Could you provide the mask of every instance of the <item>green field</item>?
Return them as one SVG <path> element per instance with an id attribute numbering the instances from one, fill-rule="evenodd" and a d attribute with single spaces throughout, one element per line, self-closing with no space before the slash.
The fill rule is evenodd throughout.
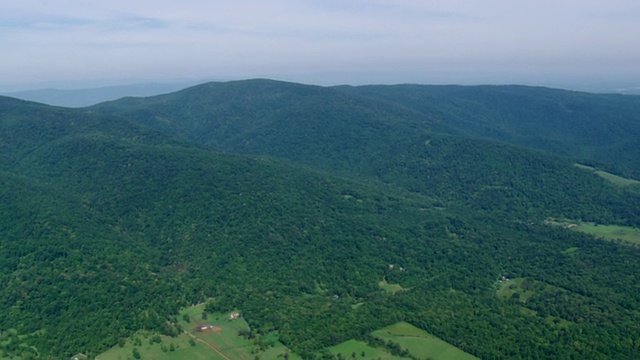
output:
<path id="1" fill-rule="evenodd" d="M 570 229 L 594 235 L 594 236 L 610 240 L 621 240 L 635 244 L 640 244 L 640 229 L 631 227 L 614 225 L 601 225 L 593 223 L 582 223 L 577 226 Z"/>
<path id="2" fill-rule="evenodd" d="M 595 174 L 611 182 L 616 185 L 620 186 L 639 185 L 640 181 L 632 179 L 621 177 L 617 175 L 596 169 L 592 167 L 580 164 L 575 164 L 576 167 L 583 169 L 592 171 Z"/>
<path id="3" fill-rule="evenodd" d="M 364 341 L 350 340 L 329 348 L 329 352 L 335 356 L 340 354 L 347 359 L 352 358 L 352 354 L 356 354 L 356 359 L 371 360 L 369 359 L 392 360 L 396 360 L 405 359 L 405 358 L 394 356 L 382 349 L 373 347 L 368 345 Z"/>
<path id="4" fill-rule="evenodd" d="M 174 338 L 161 336 L 161 343 L 152 343 L 151 339 L 157 334 L 140 332 L 126 341 L 124 346 L 116 346 L 96 358 L 100 360 L 120 360 L 135 359 L 133 355 L 134 347 L 140 353 L 140 359 L 176 360 L 181 359 L 244 360 L 254 360 L 258 355 L 261 360 L 281 359 L 285 353 L 289 353 L 289 359 L 296 360 L 301 359 L 278 341 L 276 335 L 261 339 L 270 346 L 258 348 L 256 341 L 249 340 L 237 334 L 241 330 L 249 330 L 248 323 L 241 317 L 231 320 L 228 314 L 215 313 L 209 314 L 203 320 L 204 303 L 183 310 L 180 314 L 178 324 L 184 328 L 184 333 Z M 211 325 L 215 329 L 199 332 L 195 330 L 198 325 Z"/>
<path id="5" fill-rule="evenodd" d="M 385 280 L 380 281 L 378 284 L 380 288 L 387 292 L 396 293 L 400 291 L 406 290 L 408 290 L 404 288 L 399 284 L 390 284 Z"/>
<path id="6" fill-rule="evenodd" d="M 229 320 L 229 314 L 208 314 L 206 321 L 202 317 L 202 313 L 205 307 L 204 303 L 186 309 L 181 312 L 179 318 L 179 324 L 199 340 L 217 349 L 230 359 L 248 359 L 253 360 L 257 355 L 262 360 L 268 360 L 282 358 L 285 353 L 289 353 L 289 359 L 296 360 L 300 358 L 278 341 L 277 335 L 273 334 L 251 341 L 238 335 L 238 331 L 243 330 L 249 330 L 249 327 L 245 320 L 241 317 L 234 320 Z M 220 331 L 214 332 L 197 332 L 194 330 L 196 326 L 202 324 L 210 324 L 220 329 Z M 259 348 L 257 345 L 258 340 L 271 345 L 266 348 Z M 185 314 L 189 317 L 190 322 L 186 322 L 183 318 Z"/>
<path id="7" fill-rule="evenodd" d="M 405 322 L 401 322 L 373 332 L 372 335 L 386 341 L 391 341 L 399 344 L 401 348 L 409 351 L 413 356 L 421 359 L 426 358 L 437 360 L 462 360 L 475 359 L 477 358 L 440 339 L 423 330 Z"/>
<path id="8" fill-rule="evenodd" d="M 203 344 L 197 343 L 193 347 L 189 342 L 189 336 L 185 334 L 180 335 L 175 338 L 165 336 L 161 336 L 162 342 L 150 344 L 150 340 L 155 334 L 140 332 L 127 340 L 124 346 L 116 346 L 96 357 L 97 360 L 119 360 L 136 359 L 133 355 L 134 348 L 138 351 L 141 359 L 161 359 L 165 360 L 194 359 L 224 359 L 221 357 L 215 357 L 211 350 Z M 174 350 L 170 351 L 173 343 Z"/>
<path id="9" fill-rule="evenodd" d="M 608 240 L 620 240 L 634 244 L 640 244 L 640 229 L 632 227 L 615 225 L 604 225 L 591 222 L 582 222 L 574 220 L 564 219 L 547 219 L 544 223 L 548 225 L 559 226 L 576 231 L 578 231 L 596 236 L 596 237 Z M 565 250 L 565 253 L 571 253 L 577 251 L 577 248 L 570 248 Z"/>

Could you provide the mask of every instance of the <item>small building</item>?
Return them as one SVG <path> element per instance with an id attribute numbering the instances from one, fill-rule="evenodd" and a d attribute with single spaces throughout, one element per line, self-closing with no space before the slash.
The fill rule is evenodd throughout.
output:
<path id="1" fill-rule="evenodd" d="M 196 333 L 197 332 L 200 332 L 208 330 L 213 329 L 213 325 L 209 324 L 204 324 L 206 325 L 200 325 L 195 328 Z"/>
<path id="2" fill-rule="evenodd" d="M 240 313 L 238 312 L 234 312 L 229 315 L 229 320 L 234 320 L 240 317 Z"/>

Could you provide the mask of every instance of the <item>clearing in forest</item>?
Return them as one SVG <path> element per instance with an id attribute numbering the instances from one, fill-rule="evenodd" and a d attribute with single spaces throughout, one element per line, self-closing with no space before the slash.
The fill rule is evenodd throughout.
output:
<path id="1" fill-rule="evenodd" d="M 640 181 L 628 178 L 626 178 L 607 172 L 596 169 L 592 167 L 580 164 L 575 164 L 575 166 L 582 169 L 591 171 L 595 174 L 605 179 L 618 186 L 640 185 Z"/>
<path id="2" fill-rule="evenodd" d="M 355 359 L 370 360 L 378 359 L 383 360 L 402 360 L 407 358 L 395 356 L 381 348 L 372 347 L 362 341 L 354 340 L 350 340 L 328 348 L 329 352 L 335 356 L 342 355 L 342 358 L 347 359 L 352 359 L 354 354 L 356 355 Z"/>
<path id="3" fill-rule="evenodd" d="M 215 358 L 239 360 L 245 359 L 250 360 L 254 359 L 257 354 L 264 360 L 282 358 L 283 354 L 291 351 L 280 343 L 274 341 L 272 346 L 267 349 L 258 349 L 253 341 L 239 335 L 239 332 L 243 331 L 247 332 L 251 329 L 240 313 L 235 311 L 228 313 L 205 313 L 205 304 L 201 304 L 186 309 L 181 312 L 179 317 L 179 323 L 191 337 L 197 340 L 198 344 L 206 345 L 215 354 Z M 204 326 L 208 328 L 198 331 L 197 328 Z M 295 358 L 290 356 L 291 359 Z"/>
<path id="4" fill-rule="evenodd" d="M 210 349 L 203 344 L 199 343 L 191 344 L 188 334 L 182 334 L 174 338 L 145 332 L 138 332 L 130 338 L 125 341 L 121 346 L 117 345 L 96 357 L 96 360 L 123 360 L 140 358 L 145 359 L 174 360 L 184 359 L 205 360 L 205 359 L 224 360 L 224 358 L 215 356 Z M 138 354 L 137 358 L 134 353 Z M 160 338 L 160 342 L 156 341 Z"/>
<path id="5" fill-rule="evenodd" d="M 384 291 L 389 292 L 394 294 L 400 291 L 402 291 L 409 290 L 404 288 L 399 284 L 389 284 L 386 279 L 384 279 L 378 283 L 379 287 L 384 290 Z"/>
<path id="6" fill-rule="evenodd" d="M 568 229 L 594 235 L 595 237 L 607 240 L 621 240 L 633 244 L 640 245 L 640 229 L 628 226 L 614 225 L 604 225 L 591 222 L 584 222 L 567 219 L 547 219 L 544 223 L 548 225 L 557 226 L 561 226 Z"/>
<path id="7" fill-rule="evenodd" d="M 137 333 L 121 345 L 116 346 L 97 357 L 96 360 L 125 360 L 138 358 L 143 359 L 168 360 L 195 359 L 228 360 L 253 360 L 257 355 L 262 360 L 269 360 L 282 359 L 284 354 L 288 352 L 290 360 L 297 360 L 301 358 L 293 353 L 275 338 L 270 342 L 270 346 L 266 348 L 258 348 L 255 342 L 239 335 L 240 330 L 249 331 L 249 326 L 241 316 L 233 317 L 231 313 L 224 314 L 220 313 L 204 314 L 205 304 L 200 304 L 182 310 L 178 317 L 178 324 L 184 329 L 183 333 L 173 338 L 152 333 L 144 332 Z M 138 354 L 137 358 L 134 353 Z"/>
<path id="8" fill-rule="evenodd" d="M 521 303 L 525 303 L 532 296 L 536 293 L 534 288 L 541 285 L 525 278 L 515 278 L 513 279 L 509 279 L 506 281 L 498 281 L 496 287 L 496 294 L 498 298 L 504 299 L 508 299 L 516 295 Z M 533 286 L 534 283 L 537 286 Z"/>
<path id="9" fill-rule="evenodd" d="M 640 229 L 632 227 L 615 225 L 601 225 L 594 223 L 582 223 L 571 229 L 594 235 L 597 237 L 609 240 L 620 240 L 635 244 L 640 244 Z"/>
<path id="10" fill-rule="evenodd" d="M 424 330 L 418 328 L 406 322 L 400 322 L 395 324 L 373 332 L 372 335 L 387 342 L 391 341 L 399 345 L 400 348 L 408 350 L 411 355 L 420 359 L 428 358 L 435 360 L 466 360 L 477 359 L 476 357 L 446 342 Z"/>

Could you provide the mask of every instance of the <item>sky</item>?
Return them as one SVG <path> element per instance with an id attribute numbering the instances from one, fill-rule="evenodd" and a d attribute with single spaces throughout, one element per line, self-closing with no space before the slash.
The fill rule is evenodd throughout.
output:
<path id="1" fill-rule="evenodd" d="M 120 0 L 100 1 L 78 0 L 0 0 L 0 89 L 20 89 L 49 85 L 60 87 L 111 85 L 149 81 L 231 80 L 261 77 L 324 85 L 387 83 L 530 84 L 551 86 L 572 83 L 640 84 L 640 1 L 634 0 L 354 0 L 232 0 Z"/>

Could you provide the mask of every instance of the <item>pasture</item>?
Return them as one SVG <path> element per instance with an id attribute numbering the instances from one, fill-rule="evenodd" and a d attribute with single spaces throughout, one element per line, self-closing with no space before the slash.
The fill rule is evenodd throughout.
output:
<path id="1" fill-rule="evenodd" d="M 123 346 L 116 346 L 95 358 L 99 360 L 124 360 L 135 359 L 134 350 L 138 353 L 140 359 L 171 360 L 191 359 L 234 360 L 253 360 L 257 356 L 262 360 L 269 360 L 282 359 L 285 353 L 289 353 L 289 359 L 296 360 L 301 359 L 279 342 L 276 335 L 267 337 L 271 346 L 259 348 L 254 342 L 239 335 L 240 330 L 249 330 L 249 326 L 241 316 L 232 319 L 229 314 L 216 313 L 203 315 L 205 304 L 201 304 L 181 310 L 178 323 L 185 332 L 174 338 L 146 332 L 139 332 L 126 341 Z M 207 324 L 208 328 L 197 332 L 196 327 Z"/>
<path id="2" fill-rule="evenodd" d="M 335 356 L 341 354 L 343 358 L 348 359 L 352 358 L 352 354 L 356 354 L 356 359 L 369 360 L 375 359 L 386 360 L 400 360 L 405 358 L 394 356 L 382 349 L 370 346 L 363 341 L 353 340 L 349 340 L 328 349 L 331 354 Z"/>
<path id="3" fill-rule="evenodd" d="M 383 290 L 387 292 L 389 292 L 393 294 L 397 293 L 397 292 L 406 290 L 408 290 L 404 288 L 399 284 L 391 284 L 386 281 L 386 278 L 378 283 L 378 286 Z"/>
<path id="4" fill-rule="evenodd" d="M 574 220 L 564 219 L 547 219 L 544 223 L 548 225 L 557 226 L 561 226 L 565 228 L 593 235 L 595 237 L 607 240 L 621 240 L 633 244 L 640 245 L 640 229 L 628 226 L 612 225 L 604 225 L 591 222 L 582 222 Z M 579 249 L 568 248 L 564 253 L 572 253 Z"/>
<path id="5" fill-rule="evenodd" d="M 435 360 L 468 360 L 477 358 L 425 331 L 405 322 L 401 322 L 373 332 L 372 335 L 386 341 L 391 341 L 400 345 L 401 348 L 409 351 L 412 356 L 422 359 L 427 358 Z"/>
<path id="6" fill-rule="evenodd" d="M 134 355 L 134 348 L 138 353 L 140 359 L 154 359 L 169 360 L 192 359 L 198 360 L 213 359 L 220 359 L 225 360 L 221 357 L 216 357 L 212 355 L 212 351 L 203 344 L 196 342 L 194 346 L 190 343 L 188 335 L 182 334 L 174 338 L 164 336 L 160 336 L 161 340 L 160 344 L 150 340 L 156 335 L 144 332 L 139 332 L 126 341 L 123 347 L 118 345 L 97 356 L 95 360 L 122 360 L 137 359 Z"/>
<path id="7" fill-rule="evenodd" d="M 200 304 L 186 309 L 181 312 L 179 318 L 179 324 L 201 343 L 207 345 L 211 351 L 222 359 L 242 360 L 243 359 L 252 360 L 257 356 L 262 360 L 281 359 L 285 353 L 289 353 L 289 359 L 295 360 L 300 358 L 294 354 L 280 342 L 275 334 L 266 336 L 261 339 L 263 343 L 271 344 L 266 348 L 257 346 L 257 341 L 253 341 L 245 338 L 239 335 L 239 331 L 246 331 L 250 330 L 249 326 L 245 320 L 240 316 L 232 320 L 229 313 L 217 313 L 207 314 L 205 319 L 203 319 L 204 304 Z M 215 330 L 195 331 L 196 326 L 205 324 L 213 326 Z M 185 321 L 188 316 L 189 322 Z"/>
<path id="8" fill-rule="evenodd" d="M 635 244 L 640 244 L 640 229 L 626 226 L 610 225 L 601 225 L 593 223 L 583 223 L 571 229 L 594 235 L 597 237 L 609 240 L 620 240 Z"/>
<path id="9" fill-rule="evenodd" d="M 612 183 L 618 186 L 640 185 L 640 181 L 628 178 L 626 178 L 607 172 L 596 169 L 592 167 L 580 164 L 575 164 L 576 167 L 587 170 L 591 171 L 595 174 Z"/>

